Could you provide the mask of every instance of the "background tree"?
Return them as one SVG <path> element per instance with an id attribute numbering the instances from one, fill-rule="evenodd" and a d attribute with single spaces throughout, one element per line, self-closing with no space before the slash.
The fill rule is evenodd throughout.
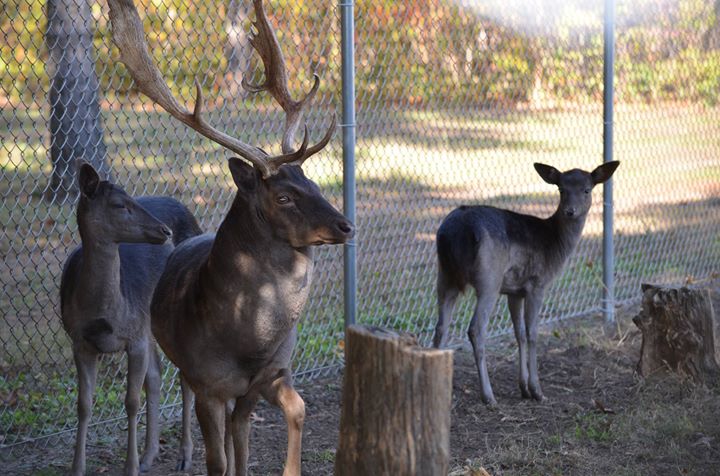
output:
<path id="1" fill-rule="evenodd" d="M 108 175 L 109 169 L 106 163 L 106 148 L 104 143 L 98 99 L 99 84 L 95 69 L 93 41 L 93 19 L 90 0 L 47 0 L 47 25 L 46 40 L 49 51 L 50 86 L 49 90 L 51 143 L 50 156 L 53 166 L 48 198 L 61 201 L 68 195 L 72 196 L 76 193 L 75 174 L 75 161 L 80 158 L 91 164 L 103 175 Z"/>
<path id="2" fill-rule="evenodd" d="M 246 91 L 240 87 L 242 76 L 247 73 L 250 67 L 250 60 L 252 55 L 252 51 L 247 33 L 244 28 L 250 11 L 248 3 L 242 0 L 229 0 L 225 24 L 225 28 L 227 39 L 224 48 L 224 54 L 226 62 L 225 79 L 227 84 L 226 93 L 229 97 L 236 97 L 237 95 L 246 96 Z"/>

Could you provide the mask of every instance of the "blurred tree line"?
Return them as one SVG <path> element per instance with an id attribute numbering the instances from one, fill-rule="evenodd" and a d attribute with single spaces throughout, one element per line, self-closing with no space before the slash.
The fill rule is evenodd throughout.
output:
<path id="1" fill-rule="evenodd" d="M 358 101 L 363 108 L 394 102 L 442 107 L 453 102 L 478 106 L 523 103 L 545 100 L 583 103 L 602 99 L 602 2 L 577 1 L 587 8 L 574 16 L 559 19 L 543 31 L 533 31 L 496 18 L 490 11 L 482 11 L 483 2 L 427 0 L 356 0 L 356 53 Z M 720 88 L 720 0 L 640 0 L 618 3 L 616 91 L 619 101 L 696 101 L 716 105 Z M 252 15 L 247 0 L 135 0 L 144 19 L 152 52 L 171 87 L 185 98 L 193 97 L 193 78 L 197 76 L 211 95 L 228 94 L 226 85 L 238 85 L 238 81 L 224 81 L 238 74 L 261 74 L 244 35 Z M 14 105 L 43 103 L 49 87 L 48 50 L 43 38 L 47 30 L 46 0 L 1 0 L 4 15 L 0 19 L 0 100 Z M 321 88 L 339 95 L 339 29 L 336 2 L 274 0 L 270 9 L 294 79 L 292 87 L 299 90 L 310 84 L 313 70 L 323 77 Z M 73 0 L 89 3 L 95 23 L 93 38 L 100 89 L 107 98 L 130 91 L 131 81 L 112 49 L 105 1 Z M 240 91 L 230 90 L 235 99 Z"/>

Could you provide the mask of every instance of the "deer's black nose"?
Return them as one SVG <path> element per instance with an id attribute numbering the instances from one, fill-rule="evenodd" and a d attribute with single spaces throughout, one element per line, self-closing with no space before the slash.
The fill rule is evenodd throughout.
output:
<path id="1" fill-rule="evenodd" d="M 168 227 L 164 225 L 161 228 L 162 233 L 168 238 L 171 238 L 173 234 L 171 229 Z"/>
<path id="2" fill-rule="evenodd" d="M 337 224 L 338 229 L 343 233 L 350 236 L 354 235 L 354 228 L 353 224 L 348 221 L 342 221 Z"/>
<path id="3" fill-rule="evenodd" d="M 576 212 L 576 210 L 574 207 L 570 207 L 565 209 L 565 214 L 567 217 L 571 217 L 575 216 Z"/>

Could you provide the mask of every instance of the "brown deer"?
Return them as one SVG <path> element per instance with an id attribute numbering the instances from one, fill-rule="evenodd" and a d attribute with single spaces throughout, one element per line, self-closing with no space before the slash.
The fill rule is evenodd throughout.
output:
<path id="1" fill-rule="evenodd" d="M 334 117 L 329 130 L 316 146 L 308 147 L 307 129 L 300 149 L 292 151 L 293 139 L 302 119 L 303 109 L 318 91 L 319 77 L 305 98 L 295 102 L 288 93 L 285 60 L 260 0 L 254 0 L 256 32 L 250 41 L 264 62 L 265 82 L 258 86 L 242 81 L 249 91 L 268 90 L 287 113 L 281 155 L 271 158 L 266 152 L 214 129 L 202 119 L 202 99 L 199 86 L 193 113 L 179 106 L 148 53 L 140 18 L 131 0 L 109 0 L 113 37 L 124 61 L 140 90 L 180 121 L 249 161 L 231 158 L 228 165 L 238 192 L 217 233 L 198 236 L 175 249 L 156 288 L 151 307 L 153 333 L 170 360 L 179 368 L 183 379 L 195 394 L 195 408 L 206 447 L 207 468 L 209 475 L 246 474 L 251 411 L 261 396 L 284 412 L 288 427 L 288 451 L 283 475 L 300 475 L 301 438 L 305 403 L 293 388 L 289 362 L 297 339 L 297 323 L 311 288 L 314 245 L 345 243 L 354 236 L 354 226 L 328 203 L 315 183 L 305 177 L 300 165 L 327 144 L 335 127 Z M 189 432 L 184 431 L 181 470 L 190 467 Z"/>
<path id="2" fill-rule="evenodd" d="M 77 208 L 77 221 L 82 243 L 69 256 L 64 265 L 60 289 L 62 323 L 72 342 L 73 353 L 78 375 L 78 425 L 72 472 L 76 476 L 84 474 L 86 440 L 97 373 L 99 354 L 125 351 L 128 357 L 126 408 L 128 419 L 128 440 L 125 474 L 132 475 L 149 468 L 159 449 L 159 428 L 158 421 L 161 375 L 160 362 L 150 330 L 150 304 L 153 291 L 174 245 L 201 232 L 192 214 L 180 203 L 169 197 L 142 197 L 134 199 L 118 186 L 107 181 L 102 181 L 91 164 L 81 163 L 78 172 L 80 195 Z M 137 450 L 137 415 L 140 405 L 140 390 L 144 383 L 147 399 L 147 426 L 145 452 L 139 461 Z"/>

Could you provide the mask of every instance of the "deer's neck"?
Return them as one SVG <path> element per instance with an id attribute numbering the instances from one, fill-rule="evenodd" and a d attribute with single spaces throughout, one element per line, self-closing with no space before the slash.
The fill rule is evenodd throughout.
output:
<path id="1" fill-rule="evenodd" d="M 265 283 L 287 283 L 288 289 L 295 287 L 302 289 L 304 280 L 309 285 L 313 264 L 312 248 L 308 247 L 302 248 L 293 248 L 285 241 L 275 236 L 270 226 L 252 204 L 236 198 L 228 214 L 218 230 L 207 262 L 201 272 L 201 281 L 217 290 L 222 288 L 229 299 L 233 299 L 250 287 L 258 287 Z"/>
<path id="2" fill-rule="evenodd" d="M 121 287 L 121 264 L 118 244 L 96 239 L 81 229 L 82 245 L 82 262 L 78 280 L 79 298 L 83 303 L 86 309 L 112 309 L 122 302 L 123 297 Z"/>
<path id="3" fill-rule="evenodd" d="M 586 220 L 586 214 L 571 218 L 568 218 L 559 208 L 547 221 L 554 233 L 552 260 L 556 262 L 558 266 L 562 266 L 578 245 Z"/>

